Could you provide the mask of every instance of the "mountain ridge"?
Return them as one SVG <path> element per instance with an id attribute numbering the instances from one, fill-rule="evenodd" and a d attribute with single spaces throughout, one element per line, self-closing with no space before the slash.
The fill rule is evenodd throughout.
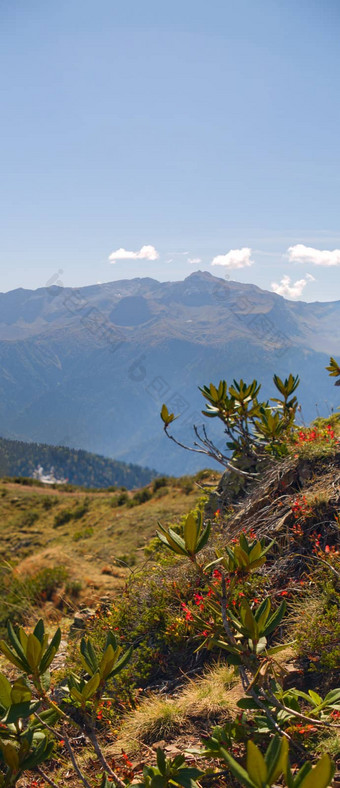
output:
<path id="1" fill-rule="evenodd" d="M 207 272 L 193 272 L 183 281 L 162 283 L 148 277 L 77 288 L 47 287 L 34 291 L 16 291 L 0 295 L 0 432 L 5 438 L 82 448 L 106 456 L 155 468 L 160 472 L 175 474 L 194 472 L 208 463 L 171 446 L 162 432 L 158 411 L 164 401 L 183 418 L 175 424 L 177 433 L 187 441 L 192 437 L 190 425 L 202 422 L 200 385 L 223 378 L 256 378 L 263 383 L 263 397 L 272 396 L 271 380 L 274 372 L 284 377 L 291 372 L 300 374 L 302 381 L 299 392 L 306 421 L 337 406 L 334 390 L 324 371 L 330 355 L 336 355 L 340 342 L 340 301 L 307 303 L 287 301 L 283 297 L 252 285 L 224 280 Z"/>
<path id="2" fill-rule="evenodd" d="M 132 464 L 128 464 L 88 452 L 81 449 L 73 449 L 63 446 L 55 446 L 42 443 L 26 442 L 5 439 L 0 436 L 0 476 L 21 477 L 33 478 L 34 473 L 40 468 L 45 474 L 53 471 L 56 481 L 62 480 L 77 486 L 102 488 L 123 486 L 131 489 L 148 484 L 156 475 L 155 471 Z"/>

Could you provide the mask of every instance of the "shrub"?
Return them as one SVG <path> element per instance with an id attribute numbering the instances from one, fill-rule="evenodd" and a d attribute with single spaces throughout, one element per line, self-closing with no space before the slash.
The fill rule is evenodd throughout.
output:
<path id="1" fill-rule="evenodd" d="M 134 495 L 132 499 L 134 505 L 139 505 L 144 503 L 148 501 L 152 498 L 152 494 L 150 490 L 147 488 L 137 491 Z"/>
<path id="2" fill-rule="evenodd" d="M 53 495 L 47 495 L 42 499 L 41 504 L 43 509 L 47 511 L 54 507 L 54 506 L 58 504 L 58 500 L 57 496 Z"/>
<path id="3" fill-rule="evenodd" d="M 39 512 L 33 509 L 31 509 L 21 515 L 20 520 L 20 527 L 31 527 L 39 518 Z"/>
<path id="4" fill-rule="evenodd" d="M 3 569 L 0 578 L 0 589 L 2 599 L 0 605 L 0 628 L 4 627 L 9 619 L 15 621 L 23 621 L 33 605 L 41 603 L 52 599 L 54 594 L 61 585 L 67 580 L 68 574 L 66 569 L 60 566 L 49 568 L 44 568 L 32 576 L 23 578 L 19 577 L 9 568 Z"/>
<path id="5" fill-rule="evenodd" d="M 67 570 L 62 566 L 55 566 L 57 567 L 43 569 L 34 576 L 25 580 L 24 584 L 26 588 L 29 599 L 35 602 L 51 600 L 57 589 L 64 583 L 68 576 Z"/>
<path id="6" fill-rule="evenodd" d="M 339 604 L 332 604 L 325 610 L 320 612 L 320 608 L 315 610 L 313 615 L 308 616 L 308 613 L 300 619 L 297 634 L 297 644 L 299 655 L 307 657 L 310 661 L 310 669 L 326 671 L 339 668 L 340 660 L 340 609 Z"/>
<path id="7" fill-rule="evenodd" d="M 53 527 L 56 528 L 60 527 L 68 522 L 72 519 L 73 515 L 72 510 L 68 509 L 63 509 L 55 515 Z"/>
<path id="8" fill-rule="evenodd" d="M 88 527 L 74 533 L 72 537 L 72 541 L 77 542 L 83 539 L 84 539 L 88 538 L 92 536 L 94 532 L 94 530 L 92 527 Z"/>
<path id="9" fill-rule="evenodd" d="M 166 577 L 162 568 L 154 566 L 151 571 L 152 577 L 139 572 L 120 599 L 115 601 L 109 611 L 105 610 L 91 622 L 91 635 L 96 643 L 101 647 L 107 628 L 117 631 L 123 642 L 134 647 L 131 663 L 121 675 L 114 696 L 119 706 L 122 700 L 133 702 L 136 688 L 145 686 L 164 677 L 168 680 L 177 675 L 179 668 L 187 668 L 204 661 L 204 655 L 193 657 L 188 639 L 188 630 L 182 612 L 182 600 L 191 599 L 197 584 L 197 577 L 190 566 L 183 573 L 183 566 L 176 565 L 167 567 Z M 124 556 L 125 562 L 128 563 L 129 556 Z"/>
<path id="10" fill-rule="evenodd" d="M 77 580 L 71 580 L 66 582 L 65 587 L 65 594 L 76 599 L 78 598 L 82 589 L 83 585 L 81 581 Z"/>
<path id="11" fill-rule="evenodd" d="M 164 497 L 168 494 L 169 490 L 168 487 L 163 487 L 159 489 L 158 489 L 155 494 L 155 498 L 158 499 Z"/>
<path id="12" fill-rule="evenodd" d="M 194 484 L 192 480 L 193 479 L 182 477 L 184 478 L 180 480 L 180 488 L 184 493 L 185 495 L 189 495 L 192 491 L 194 488 Z"/>
<path id="13" fill-rule="evenodd" d="M 87 498 L 73 509 L 64 509 L 59 512 L 55 515 L 53 528 L 57 528 L 65 524 L 73 519 L 75 520 L 80 519 L 88 512 L 89 506 L 89 502 Z"/>
<path id="14" fill-rule="evenodd" d="M 258 471 L 270 454 L 274 457 L 279 458 L 288 455 L 287 441 L 293 431 L 298 402 L 294 394 L 299 384 L 299 376 L 290 374 L 284 381 L 274 374 L 273 380 L 276 390 L 276 396 L 269 401 L 260 401 L 258 397 L 262 386 L 255 379 L 248 385 L 242 380 L 234 380 L 230 386 L 222 379 L 216 387 L 213 383 L 199 388 L 206 402 L 206 410 L 202 411 L 203 415 L 209 418 L 217 418 L 222 422 L 224 433 L 227 437 L 225 454 L 208 437 L 205 427 L 199 429 L 193 424 L 196 439 L 194 446 L 189 447 L 176 439 L 168 430 L 177 417 L 163 404 L 160 414 L 166 436 L 179 446 L 195 453 L 199 452 L 213 459 L 233 471 L 244 480 L 244 476 L 251 476 Z"/>
<path id="15" fill-rule="evenodd" d="M 153 482 L 153 491 L 155 492 L 161 488 L 166 486 L 168 482 L 168 478 L 165 476 L 159 476 L 161 477 L 156 477 Z"/>
<path id="16" fill-rule="evenodd" d="M 122 506 L 126 504 L 129 499 L 127 492 L 123 491 L 117 496 L 116 503 L 117 506 Z"/>
<path id="17" fill-rule="evenodd" d="M 72 513 L 72 519 L 80 519 L 88 512 L 89 508 L 89 502 L 87 498 L 85 498 L 84 501 L 75 508 Z"/>

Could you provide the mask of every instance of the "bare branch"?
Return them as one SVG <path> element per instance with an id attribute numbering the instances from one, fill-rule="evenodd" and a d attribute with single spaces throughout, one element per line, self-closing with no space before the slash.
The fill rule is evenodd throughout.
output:
<path id="1" fill-rule="evenodd" d="M 194 442 L 194 447 L 187 446 L 168 433 L 168 425 L 164 425 L 164 431 L 168 438 L 174 442 L 177 445 L 184 449 L 194 453 L 199 453 L 210 457 L 231 471 L 243 477 L 256 478 L 258 474 L 254 474 L 242 470 L 231 464 L 231 461 L 210 442 L 212 448 L 193 448 L 200 445 Z M 207 445 L 205 441 L 201 437 L 198 432 L 197 427 L 194 425 L 195 434 L 197 435 L 198 439 L 202 445 Z"/>
<path id="2" fill-rule="evenodd" d="M 87 731 L 86 734 L 92 744 L 97 756 L 101 763 L 104 769 L 112 778 L 114 783 L 120 788 L 126 788 L 125 783 L 119 777 L 111 768 L 106 760 L 104 755 L 97 740 L 95 731 L 93 728 L 91 732 Z"/>
<path id="3" fill-rule="evenodd" d="M 69 753 L 72 764 L 74 769 L 85 788 L 91 788 L 91 787 L 86 778 L 81 771 L 78 765 L 68 736 L 66 732 L 65 728 L 63 728 L 63 740 L 65 741 L 66 747 Z"/>
<path id="4" fill-rule="evenodd" d="M 59 786 L 49 777 L 46 774 L 39 766 L 35 767 L 35 771 L 44 779 L 44 781 L 54 788 L 59 788 Z"/>

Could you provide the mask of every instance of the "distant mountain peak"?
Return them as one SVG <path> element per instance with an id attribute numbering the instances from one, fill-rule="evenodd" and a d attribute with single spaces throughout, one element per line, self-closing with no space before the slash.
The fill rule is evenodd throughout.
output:
<path id="1" fill-rule="evenodd" d="M 213 275 L 210 273 L 211 272 L 198 270 L 193 272 L 184 279 L 184 281 L 188 281 L 188 280 L 192 281 L 194 280 L 205 281 L 209 281 L 213 280 L 220 279 L 220 278 Z"/>

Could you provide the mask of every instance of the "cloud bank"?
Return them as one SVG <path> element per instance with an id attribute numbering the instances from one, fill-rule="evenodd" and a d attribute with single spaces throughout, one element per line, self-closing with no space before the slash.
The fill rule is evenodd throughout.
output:
<path id="1" fill-rule="evenodd" d="M 202 259 L 198 257 L 191 258 L 189 257 L 187 261 L 188 263 L 193 264 L 198 264 L 202 262 Z"/>
<path id="2" fill-rule="evenodd" d="M 327 250 L 319 250 L 312 247 L 308 247 L 302 244 L 298 244 L 288 248 L 288 252 L 289 260 L 293 262 L 310 263 L 317 265 L 326 266 L 326 267 L 340 265 L 340 249 L 334 249 L 333 251 Z"/>
<path id="3" fill-rule="evenodd" d="M 224 266 L 230 269 L 238 269 L 251 266 L 254 262 L 251 258 L 251 249 L 247 247 L 244 247 L 240 249 L 234 249 L 230 250 L 227 254 L 223 255 L 218 255 L 213 258 L 211 265 L 219 265 Z"/>
<path id="4" fill-rule="evenodd" d="M 302 293 L 308 282 L 315 281 L 315 279 L 312 275 L 307 273 L 305 277 L 293 283 L 288 275 L 284 275 L 279 283 L 271 282 L 271 287 L 274 292 L 282 296 L 295 299 L 300 297 Z"/>
<path id="5" fill-rule="evenodd" d="M 113 264 L 117 261 L 126 260 L 143 260 L 154 261 L 159 258 L 159 254 L 153 245 L 143 245 L 139 251 L 129 251 L 123 248 L 119 248 L 119 249 L 111 253 L 109 257 L 109 262 Z"/>

